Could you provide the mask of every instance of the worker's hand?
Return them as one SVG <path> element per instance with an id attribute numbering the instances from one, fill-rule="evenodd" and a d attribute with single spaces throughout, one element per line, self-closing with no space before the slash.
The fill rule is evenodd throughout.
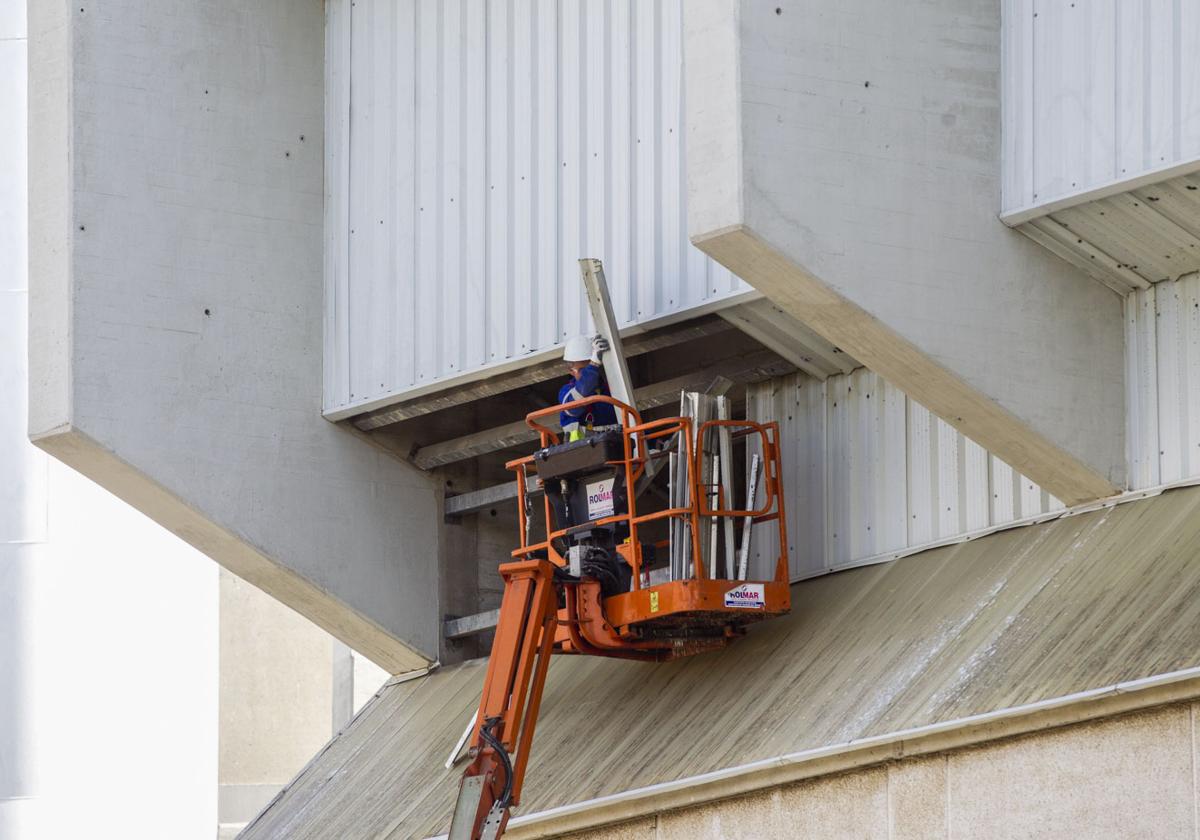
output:
<path id="1" fill-rule="evenodd" d="M 598 335 L 593 338 L 592 348 L 593 346 L 593 353 L 591 358 L 592 362 L 598 365 L 601 363 L 602 355 L 610 349 L 610 345 L 607 339 L 602 336 Z"/>

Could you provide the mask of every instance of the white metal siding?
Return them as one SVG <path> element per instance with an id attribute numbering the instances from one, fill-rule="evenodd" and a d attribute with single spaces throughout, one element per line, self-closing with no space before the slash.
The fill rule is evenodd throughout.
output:
<path id="1" fill-rule="evenodd" d="M 1047 212 L 1019 226 L 1021 231 L 1121 294 L 1200 270 L 1200 172 L 1132 188 L 1126 191 L 1060 209 L 1046 208 Z"/>
<path id="2" fill-rule="evenodd" d="M 1014 212 L 1200 158 L 1200 3 L 1195 0 L 1003 0 L 1003 50 L 1004 212 Z"/>
<path id="3" fill-rule="evenodd" d="M 682 53 L 682 0 L 572 0 L 330 0 L 327 139 L 329 248 L 325 410 L 336 417 L 441 383 L 546 352 L 589 325 L 576 261 L 586 255 L 603 259 L 621 326 L 644 324 L 750 290 L 686 239 Z"/>
<path id="4" fill-rule="evenodd" d="M 915 548 L 1062 509 L 1062 503 L 869 370 L 862 368 L 850 374 L 833 376 L 823 382 L 799 373 L 750 387 L 746 415 L 755 420 L 777 420 L 780 425 L 791 577 L 800 579 L 851 566 L 887 560 Z M 769 526 L 755 528 L 751 568 L 763 575 L 778 552 Z"/>
<path id="5" fill-rule="evenodd" d="M 1144 489 L 1200 476 L 1200 274 L 1192 274 L 1177 281 L 1160 283 L 1126 297 L 1128 418 L 1128 439 L 1131 489 Z"/>

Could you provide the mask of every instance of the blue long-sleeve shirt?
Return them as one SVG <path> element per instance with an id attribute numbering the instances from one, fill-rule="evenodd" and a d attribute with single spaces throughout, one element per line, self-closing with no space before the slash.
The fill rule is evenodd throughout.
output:
<path id="1" fill-rule="evenodd" d="M 563 404 L 598 394 L 609 395 L 609 390 L 603 381 L 601 368 L 593 363 L 582 369 L 579 380 L 572 378 L 560 388 L 558 396 L 559 403 Z M 586 426 L 596 427 L 614 425 L 618 423 L 615 407 L 607 403 L 595 403 L 590 405 L 560 412 L 560 423 L 564 428 L 573 423 L 581 423 Z"/>

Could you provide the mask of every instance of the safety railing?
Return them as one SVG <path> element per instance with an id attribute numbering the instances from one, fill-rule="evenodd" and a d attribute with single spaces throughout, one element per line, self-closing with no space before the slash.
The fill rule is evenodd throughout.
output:
<path id="1" fill-rule="evenodd" d="M 701 494 L 698 500 L 698 513 L 700 517 L 731 517 L 742 520 L 746 529 L 757 524 L 777 522 L 779 553 L 773 580 L 784 582 L 788 581 L 786 517 L 783 508 L 779 446 L 779 430 L 777 422 L 759 423 L 747 420 L 718 420 L 705 421 L 698 429 L 697 440 L 696 467 L 704 462 L 706 433 L 712 428 L 728 428 L 732 439 L 737 440 L 758 436 L 762 462 L 764 498 L 762 507 L 742 509 L 727 508 L 722 486 L 714 487 L 715 493 Z M 706 500 L 716 494 L 718 503 L 716 508 L 710 508 Z M 748 499 L 748 506 L 754 505 L 754 499 Z"/>
<path id="2" fill-rule="evenodd" d="M 625 524 L 629 530 L 629 547 L 627 557 L 632 568 L 632 589 L 644 588 L 642 546 L 638 533 L 639 527 L 668 518 L 686 519 L 693 576 L 698 579 L 709 578 L 701 550 L 700 519 L 728 517 L 743 521 L 747 529 L 754 524 L 778 521 L 780 553 L 774 580 L 787 582 L 785 518 L 782 514 L 781 474 L 778 450 L 778 426 L 774 423 L 761 424 L 744 420 L 707 420 L 693 436 L 692 420 L 681 416 L 644 422 L 637 410 L 609 396 L 595 395 L 561 405 L 551 406 L 528 414 L 526 424 L 539 433 L 541 448 L 560 444 L 560 436 L 542 421 L 546 417 L 600 403 L 612 405 L 621 419 L 623 460 L 607 462 L 624 470 L 627 510 L 595 520 L 594 525 Z M 753 510 L 731 507 L 718 486 L 717 508 L 710 507 L 700 481 L 705 433 L 717 426 L 728 426 L 734 439 L 758 434 L 762 453 L 765 497 L 762 506 Z M 668 457 L 665 451 L 652 449 L 652 441 L 674 438 L 683 452 L 679 462 L 685 465 L 690 492 L 687 505 L 672 505 L 660 510 L 638 513 L 637 485 L 652 458 Z M 565 561 L 553 544 L 567 535 L 571 527 L 555 528 L 549 496 L 543 493 L 543 513 L 546 526 L 545 539 L 531 542 L 532 510 L 527 489 L 530 466 L 534 461 L 533 454 L 506 462 L 506 467 L 517 474 L 520 545 L 510 553 L 515 557 L 531 557 L 541 552 L 561 566 Z"/>

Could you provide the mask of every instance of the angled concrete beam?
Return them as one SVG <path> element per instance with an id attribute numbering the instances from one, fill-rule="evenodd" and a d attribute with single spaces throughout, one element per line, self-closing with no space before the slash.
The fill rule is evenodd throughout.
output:
<path id="1" fill-rule="evenodd" d="M 213 558 L 394 673 L 420 668 L 436 657 L 441 637 L 437 563 L 440 502 L 430 478 L 321 417 L 324 8 L 319 4 L 217 2 L 169 6 L 116 0 L 102 11 L 54 1 L 30 5 L 30 436 L 38 446 L 94 480 Z"/>
<path id="2" fill-rule="evenodd" d="M 1061 499 L 1099 498 L 1113 493 L 1112 485 L 1104 478 L 1039 435 L 1030 434 L 1028 426 L 994 400 L 987 398 L 862 308 L 846 300 L 743 227 L 696 239 L 696 244 L 724 265 L 736 264 L 743 279 L 763 290 L 772 289 L 772 298 L 789 311 L 804 312 L 811 328 L 826 335 L 838 335 L 840 345 L 849 347 L 856 358 L 891 382 L 902 383 L 904 392 L 975 441 L 980 442 Z"/>
<path id="3" fill-rule="evenodd" d="M 873 0 L 855 7 L 851 26 L 844 14 L 818 13 L 804 4 L 772 4 L 750 0 L 695 0 L 685 10 L 689 234 L 696 245 L 762 292 L 780 308 L 899 387 L 1068 504 L 1110 495 L 1125 483 L 1122 313 L 1120 297 L 1000 223 L 1000 6 L 963 0 L 928 6 Z"/>

